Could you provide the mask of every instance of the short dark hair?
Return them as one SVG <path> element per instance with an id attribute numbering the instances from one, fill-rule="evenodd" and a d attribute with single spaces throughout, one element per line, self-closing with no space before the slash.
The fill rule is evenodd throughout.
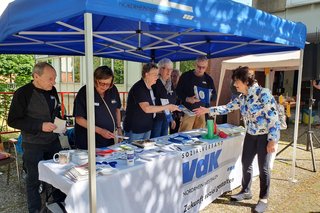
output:
<path id="1" fill-rule="evenodd" d="M 245 83 L 249 86 L 251 86 L 256 82 L 255 78 L 254 71 L 249 69 L 247 66 L 243 67 L 241 66 L 233 70 L 232 80 L 234 81 L 239 80 Z"/>
<path id="2" fill-rule="evenodd" d="M 196 60 L 196 64 L 198 62 L 202 62 L 206 61 L 207 63 L 208 59 L 205 55 L 200 55 L 202 56 L 198 56 Z"/>
<path id="3" fill-rule="evenodd" d="M 94 72 L 94 78 L 95 82 L 97 80 L 107 79 L 112 78 L 112 80 L 111 84 L 113 84 L 114 78 L 114 74 L 112 70 L 107 66 L 101 66 L 97 68 L 96 68 Z"/>
<path id="4" fill-rule="evenodd" d="M 155 63 L 149 62 L 151 63 L 148 63 L 144 65 L 143 64 L 142 73 L 142 77 L 145 78 L 145 74 L 149 72 L 150 72 L 151 69 L 158 69 L 158 67 Z"/>

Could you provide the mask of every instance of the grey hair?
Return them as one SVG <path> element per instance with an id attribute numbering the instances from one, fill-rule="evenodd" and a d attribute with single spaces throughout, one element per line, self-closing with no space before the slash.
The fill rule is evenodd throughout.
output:
<path id="1" fill-rule="evenodd" d="M 171 65 L 173 68 L 173 63 L 170 59 L 166 58 L 161 59 L 158 63 L 158 67 L 160 68 L 163 68 L 167 65 Z"/>
<path id="2" fill-rule="evenodd" d="M 178 75 L 179 76 L 181 76 L 181 71 L 178 69 L 173 69 L 172 73 L 176 72 Z"/>
<path id="3" fill-rule="evenodd" d="M 53 66 L 50 64 L 46 62 L 38 62 L 38 63 L 34 65 L 33 71 L 32 73 L 32 77 L 34 77 L 34 74 L 38 74 L 40 76 L 43 74 L 45 66 L 46 67 L 47 67 L 51 68 L 55 70 Z"/>
<path id="4" fill-rule="evenodd" d="M 199 62 L 208 61 L 208 58 L 204 55 L 200 55 L 202 56 L 198 56 L 196 60 L 196 62 Z"/>

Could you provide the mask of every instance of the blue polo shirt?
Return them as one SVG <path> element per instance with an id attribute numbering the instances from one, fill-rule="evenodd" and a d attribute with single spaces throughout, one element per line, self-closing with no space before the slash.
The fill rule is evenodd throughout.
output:
<path id="1" fill-rule="evenodd" d="M 154 105 L 151 96 L 150 91 L 145 84 L 145 82 L 141 79 L 133 85 L 133 86 L 130 90 L 128 96 L 127 105 L 124 122 L 124 130 L 127 132 L 133 131 L 131 132 L 136 133 L 144 133 L 149 131 L 152 129 L 153 121 L 153 113 L 145 113 L 140 106 L 139 103 L 143 102 L 147 102 L 151 105 Z"/>
<path id="2" fill-rule="evenodd" d="M 95 117 L 95 125 L 102 128 L 106 129 L 113 133 L 114 130 L 114 124 L 112 120 L 111 116 L 102 99 L 95 88 L 94 91 L 94 95 Z M 112 88 L 108 89 L 105 93 L 104 99 L 108 106 L 111 112 L 115 122 L 115 125 L 117 125 L 116 120 L 116 109 L 121 109 L 121 103 L 118 91 L 115 85 Z M 86 93 L 86 86 L 83 86 L 79 91 L 75 99 L 74 104 L 74 108 L 73 112 L 75 117 L 80 116 L 87 119 Z M 88 146 L 87 141 L 87 129 L 81 126 L 76 123 L 75 126 L 75 143 L 77 148 L 82 149 L 87 149 Z M 114 139 L 105 139 L 100 135 L 96 133 L 96 147 L 99 148 L 109 146 L 114 144 Z"/>

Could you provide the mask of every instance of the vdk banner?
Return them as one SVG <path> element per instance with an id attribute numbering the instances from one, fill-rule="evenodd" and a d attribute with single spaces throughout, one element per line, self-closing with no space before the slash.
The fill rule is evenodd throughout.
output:
<path id="1" fill-rule="evenodd" d="M 244 135 L 243 135 L 222 140 L 214 140 L 214 142 L 206 144 L 190 150 L 181 153 L 182 163 L 181 167 L 182 169 L 182 196 L 182 202 L 183 208 L 181 212 L 197 212 L 205 207 L 215 199 L 225 192 L 233 189 L 241 185 L 241 179 L 242 175 L 241 166 L 241 157 Z"/>

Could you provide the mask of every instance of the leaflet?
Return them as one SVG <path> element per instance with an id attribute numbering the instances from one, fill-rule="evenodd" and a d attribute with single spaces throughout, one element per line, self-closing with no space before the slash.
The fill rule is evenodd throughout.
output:
<path id="1" fill-rule="evenodd" d="M 62 133 L 65 133 L 66 131 L 66 120 L 63 120 L 57 117 L 56 117 L 54 121 L 54 124 L 58 127 L 54 130 L 52 131 L 55 133 L 60 133 L 58 134 Z"/>
<path id="2" fill-rule="evenodd" d="M 195 113 L 188 109 L 183 105 L 180 105 L 178 106 L 181 111 L 189 116 L 195 116 Z"/>

